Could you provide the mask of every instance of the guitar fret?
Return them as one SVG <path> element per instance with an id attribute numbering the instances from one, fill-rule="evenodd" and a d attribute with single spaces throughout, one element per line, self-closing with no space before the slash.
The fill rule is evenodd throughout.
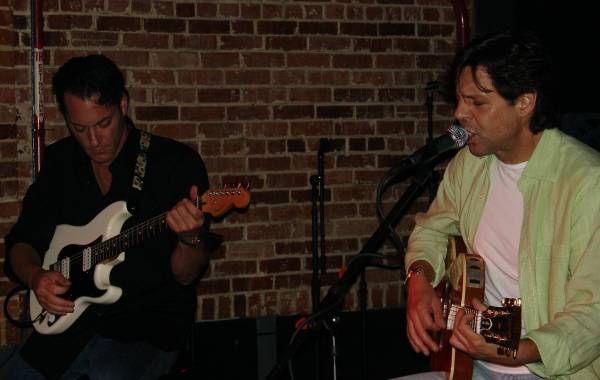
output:
<path id="1" fill-rule="evenodd" d="M 469 326 L 476 332 L 479 333 L 480 331 L 482 317 L 482 313 L 478 311 L 471 307 L 466 306 L 452 305 L 448 313 L 447 322 L 447 329 L 453 331 L 456 314 L 458 310 L 462 310 L 469 314 L 473 314 L 474 318 L 469 322 Z"/>

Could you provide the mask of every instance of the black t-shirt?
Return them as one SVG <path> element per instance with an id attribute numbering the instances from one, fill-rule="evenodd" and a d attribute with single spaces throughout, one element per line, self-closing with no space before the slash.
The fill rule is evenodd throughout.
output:
<path id="1" fill-rule="evenodd" d="M 49 374 L 62 371 L 85 344 L 92 332 L 124 341 L 145 341 L 165 350 L 173 350 L 182 348 L 191 329 L 196 309 L 195 285 L 183 287 L 175 281 L 170 269 L 170 257 L 176 243 L 175 234 L 168 230 L 125 252 L 125 261 L 115 266 L 110 273 L 111 284 L 123 288 L 123 294 L 118 301 L 110 305 L 92 305 L 84 313 L 66 332 L 56 335 L 41 335 L 34 332 L 21 353 L 36 368 L 49 367 Z M 67 137 L 47 147 L 41 171 L 36 181 L 27 191 L 19 219 L 5 239 L 6 253 L 15 243 L 22 242 L 30 244 L 43 255 L 47 250 L 56 226 L 60 224 L 82 226 L 88 223 L 100 212 L 112 203 L 130 199 L 135 162 L 139 152 L 139 130 L 133 128 L 117 158 L 111 164 L 112 184 L 108 193 L 103 196 L 95 179 L 89 159 L 73 137 Z M 124 223 L 123 230 L 169 210 L 181 199 L 188 196 L 191 185 L 198 185 L 200 195 L 208 188 L 207 172 L 201 158 L 193 149 L 179 142 L 152 135 L 148 155 L 143 190 L 136 198 L 138 205 L 134 215 Z M 8 257 L 4 269 L 10 278 L 15 279 Z"/>

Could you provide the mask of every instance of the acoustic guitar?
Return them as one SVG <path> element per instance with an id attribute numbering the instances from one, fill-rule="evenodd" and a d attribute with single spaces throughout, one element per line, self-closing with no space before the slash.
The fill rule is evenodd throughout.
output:
<path id="1" fill-rule="evenodd" d="M 486 341 L 497 345 L 499 354 L 516 357 L 521 333 L 521 299 L 505 298 L 502 303 L 502 307 L 490 307 L 484 312 L 475 310 L 470 303 L 473 298 L 484 299 L 485 273 L 485 265 L 482 257 L 475 254 L 468 254 L 465 244 L 460 237 L 450 237 L 448 245 L 448 253 L 449 263 L 445 279 L 436 289 L 439 293 L 442 301 L 443 315 L 447 322 L 447 328 L 439 334 L 439 342 L 441 346 L 441 350 L 431 355 L 431 370 L 447 372 L 449 380 L 471 380 L 473 370 L 473 358 L 461 351 L 456 349 L 449 344 L 455 317 L 458 310 L 462 310 L 474 316 L 471 325 L 473 330 L 484 337 Z"/>

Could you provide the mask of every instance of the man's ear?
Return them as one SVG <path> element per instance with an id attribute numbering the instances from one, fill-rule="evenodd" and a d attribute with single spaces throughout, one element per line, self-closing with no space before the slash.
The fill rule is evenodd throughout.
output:
<path id="1" fill-rule="evenodd" d="M 127 115 L 128 108 L 129 104 L 129 99 L 128 94 L 124 93 L 123 94 L 121 98 L 120 103 L 121 104 L 119 104 L 122 115 Z"/>
<path id="2" fill-rule="evenodd" d="M 530 116 L 534 113 L 537 97 L 537 92 L 528 92 L 520 95 L 517 99 L 517 109 L 521 116 Z"/>

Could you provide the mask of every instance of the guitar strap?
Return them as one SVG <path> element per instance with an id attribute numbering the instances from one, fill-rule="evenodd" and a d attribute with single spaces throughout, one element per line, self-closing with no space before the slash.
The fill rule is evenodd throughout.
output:
<path id="1" fill-rule="evenodd" d="M 140 131 L 139 147 L 138 155 L 136 159 L 133 176 L 131 189 L 127 203 L 128 210 L 133 214 L 137 211 L 141 198 L 148 159 L 148 153 L 151 142 L 152 135 L 144 131 Z"/>

